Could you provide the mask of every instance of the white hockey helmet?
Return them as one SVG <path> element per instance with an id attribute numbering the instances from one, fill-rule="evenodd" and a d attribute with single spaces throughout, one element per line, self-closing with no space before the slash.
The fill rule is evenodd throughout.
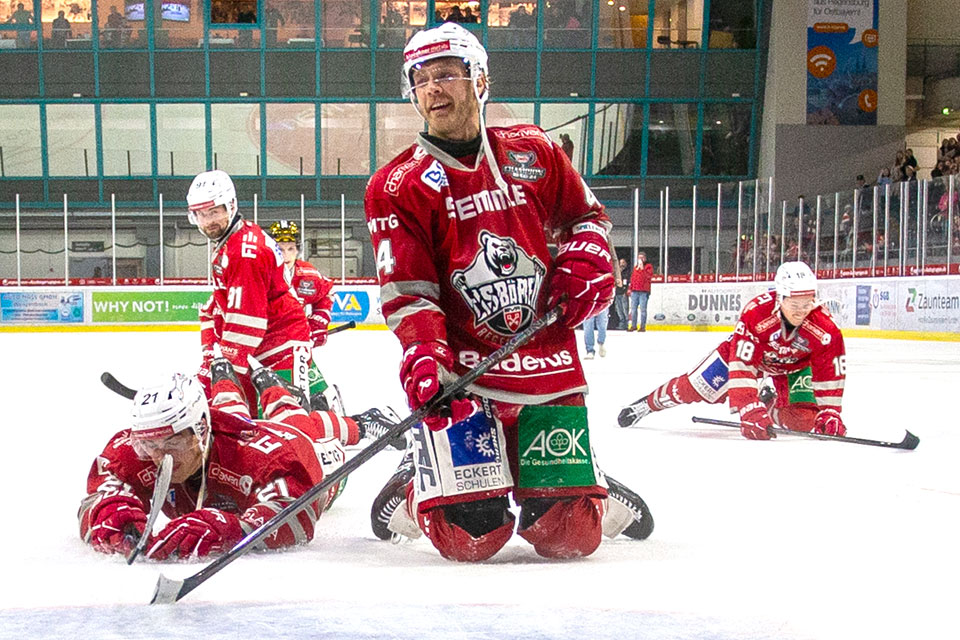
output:
<path id="1" fill-rule="evenodd" d="M 446 22 L 441 25 L 430 29 L 422 30 L 413 35 L 404 48 L 404 61 L 402 69 L 402 96 L 415 101 L 412 78 L 412 72 L 422 64 L 433 59 L 448 57 L 454 57 L 462 59 L 468 69 L 478 100 L 481 105 L 486 101 L 489 95 L 488 85 L 489 81 L 488 56 L 486 51 L 475 35 L 465 28 L 456 23 Z M 487 81 L 483 83 L 481 91 L 479 80 L 481 76 L 486 77 Z"/>
<path id="2" fill-rule="evenodd" d="M 142 388 L 136 393 L 133 401 L 132 422 L 130 433 L 134 448 L 142 455 L 142 451 L 137 446 L 138 441 L 163 439 L 190 429 L 197 437 L 200 443 L 205 446 L 210 433 L 210 409 L 202 385 L 196 377 L 178 373 L 159 384 Z"/>
<path id="3" fill-rule="evenodd" d="M 198 174 L 192 182 L 187 194 L 188 218 L 192 224 L 197 225 L 198 223 L 194 212 L 214 206 L 225 205 L 230 219 L 230 227 L 238 216 L 238 206 L 236 190 L 233 181 L 227 173 L 221 170 L 213 170 Z"/>
<path id="4" fill-rule="evenodd" d="M 817 295 L 817 278 L 807 264 L 800 261 L 782 263 L 777 270 L 774 281 L 776 291 L 778 298 L 803 295 Z"/>

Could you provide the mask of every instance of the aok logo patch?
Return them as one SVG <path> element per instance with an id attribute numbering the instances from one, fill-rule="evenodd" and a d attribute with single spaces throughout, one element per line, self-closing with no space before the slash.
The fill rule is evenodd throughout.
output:
<path id="1" fill-rule="evenodd" d="M 451 276 L 452 286 L 459 292 L 474 315 L 476 327 L 485 325 L 498 334 L 506 336 L 514 335 L 528 326 L 535 313 L 539 290 L 543 282 L 545 267 L 540 260 L 527 254 L 509 237 L 503 238 L 484 230 L 479 233 L 480 249 L 468 268 L 454 271 Z"/>
<path id="2" fill-rule="evenodd" d="M 546 172 L 544 168 L 533 166 L 536 162 L 537 158 L 533 151 L 507 151 L 508 159 L 515 164 L 507 164 L 503 166 L 503 172 L 515 179 L 523 181 L 535 182 L 543 178 Z"/>
<path id="3" fill-rule="evenodd" d="M 522 410 L 518 421 L 519 449 L 521 453 L 519 463 L 519 486 L 524 488 L 539 487 L 590 486 L 597 483 L 586 420 L 586 407 L 529 406 Z"/>

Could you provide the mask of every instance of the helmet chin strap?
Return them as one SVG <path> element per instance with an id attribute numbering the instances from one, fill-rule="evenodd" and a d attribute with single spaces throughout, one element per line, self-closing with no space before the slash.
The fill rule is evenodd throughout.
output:
<path id="1" fill-rule="evenodd" d="M 503 193 L 508 193 L 508 186 L 501 173 L 493 151 L 490 145 L 486 129 L 484 113 L 484 100 L 481 99 L 479 87 L 479 78 L 474 78 L 472 83 L 473 87 L 473 91 L 477 101 L 479 113 L 479 123 L 482 146 L 487 163 L 498 187 Z"/>

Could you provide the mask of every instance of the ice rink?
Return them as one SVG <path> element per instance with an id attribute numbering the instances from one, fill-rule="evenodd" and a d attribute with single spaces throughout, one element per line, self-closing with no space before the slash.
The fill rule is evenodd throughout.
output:
<path id="1" fill-rule="evenodd" d="M 131 387 L 151 382 L 175 370 L 194 371 L 199 360 L 198 333 L 0 333 L 3 459 L 0 474 L 5 495 L 0 540 L 3 574 L 0 601 L 0 638 L 445 638 L 688 638 L 749 639 L 956 638 L 960 589 L 960 439 L 956 394 L 960 391 L 960 344 L 848 338 L 848 375 L 843 409 L 850 436 L 899 441 L 907 427 L 922 440 L 913 452 L 787 437 L 768 442 L 745 441 L 736 430 L 691 424 L 690 416 L 730 417 L 725 408 L 700 404 L 648 416 L 637 430 L 616 427 L 619 409 L 674 374 L 692 368 L 725 334 L 652 332 L 608 334 L 608 357 L 586 362 L 592 438 L 601 467 L 645 497 L 657 527 L 648 541 L 606 540 L 592 557 L 575 561 L 545 561 L 518 537 L 490 561 L 468 566 L 442 560 L 425 538 L 399 545 L 376 540 L 369 526 L 370 503 L 401 457 L 398 451 L 384 451 L 351 476 L 344 495 L 318 523 L 318 535 L 308 546 L 283 553 L 251 553 L 231 564 L 176 605 L 148 606 L 159 572 L 182 579 L 203 565 L 162 565 L 103 556 L 80 542 L 76 517 L 90 463 L 113 433 L 125 426 L 129 403 L 102 387 L 98 375 L 107 369 Z M 326 378 L 340 386 L 349 414 L 383 404 L 406 408 L 397 378 L 399 346 L 389 332 L 352 330 L 333 337 L 319 353 Z"/>

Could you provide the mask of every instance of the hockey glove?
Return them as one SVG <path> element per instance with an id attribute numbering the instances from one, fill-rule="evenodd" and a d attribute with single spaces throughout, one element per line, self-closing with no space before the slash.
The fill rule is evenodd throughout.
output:
<path id="1" fill-rule="evenodd" d="M 411 410 L 415 411 L 440 392 L 443 379 L 448 379 L 452 377 L 450 373 L 453 367 L 453 354 L 446 345 L 436 341 L 414 344 L 404 352 L 400 376 Z M 468 418 L 479 410 L 479 406 L 471 397 L 453 399 L 439 414 L 428 417 L 424 422 L 431 430 L 441 430 Z"/>
<path id="2" fill-rule="evenodd" d="M 840 414 L 837 410 L 830 408 L 819 410 L 814 421 L 814 432 L 827 435 L 844 437 L 847 431 Z"/>
<path id="3" fill-rule="evenodd" d="M 774 425 L 765 406 L 758 401 L 741 408 L 739 412 L 741 424 L 741 432 L 743 436 L 749 439 L 754 439 L 767 440 L 776 436 L 767 430 Z"/>
<path id="4" fill-rule="evenodd" d="M 330 320 L 329 312 L 321 311 L 307 317 L 310 330 L 314 349 L 320 347 L 326 344 L 328 327 Z"/>
<path id="5" fill-rule="evenodd" d="M 204 508 L 173 519 L 157 535 L 152 537 L 148 545 L 147 557 L 156 560 L 165 560 L 172 557 L 183 559 L 206 556 L 212 553 L 219 553 L 227 550 L 243 537 L 244 533 L 237 515 L 217 509 Z"/>
<path id="6" fill-rule="evenodd" d="M 144 531 L 147 519 L 141 503 L 137 498 L 126 496 L 113 496 L 103 500 L 96 506 L 91 514 L 90 542 L 95 549 L 104 553 L 128 553 L 134 546 Z"/>
<path id="7" fill-rule="evenodd" d="M 571 237 L 560 245 L 549 287 L 548 308 L 562 302 L 563 310 L 559 321 L 568 327 L 574 328 L 607 307 L 613 299 L 615 287 L 612 262 L 604 229 L 598 224 L 591 222 L 576 224 Z"/>

